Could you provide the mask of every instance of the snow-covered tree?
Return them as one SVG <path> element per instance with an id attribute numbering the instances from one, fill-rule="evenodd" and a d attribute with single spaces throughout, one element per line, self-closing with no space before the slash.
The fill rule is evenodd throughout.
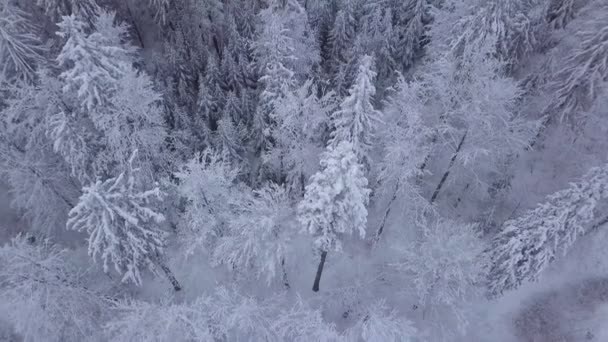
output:
<path id="1" fill-rule="evenodd" d="M 22 79 L 30 80 L 35 77 L 35 72 L 38 67 L 43 65 L 46 61 L 44 57 L 46 49 L 38 37 L 34 26 L 29 19 L 27 13 L 18 8 L 10 0 L 2 0 L 0 3 L 0 66 L 0 86 L 2 83 L 2 77 L 9 79 L 14 77 Z"/>
<path id="2" fill-rule="evenodd" d="M 433 321 L 435 326 L 429 328 L 441 336 L 451 332 L 444 330 L 459 329 L 462 333 L 468 323 L 466 316 L 466 304 L 472 300 L 479 292 L 484 270 L 486 265 L 483 252 L 485 247 L 480 238 L 475 235 L 475 225 L 461 223 L 445 219 L 439 218 L 423 227 L 417 240 L 405 245 L 401 244 L 394 246 L 400 251 L 400 261 L 394 264 L 396 268 L 411 277 L 419 301 L 418 306 L 422 311 L 423 318 L 429 318 Z"/>
<path id="3" fill-rule="evenodd" d="M 403 70 L 413 65 L 427 39 L 428 26 L 430 22 L 430 12 L 431 6 L 428 0 L 406 0 L 408 1 L 392 0 L 391 4 L 393 20 L 393 33 L 391 37 L 391 52 L 394 60 Z"/>
<path id="4" fill-rule="evenodd" d="M 146 341 L 158 340 L 199 341 L 233 340 L 286 341 L 302 342 L 312 340 L 324 342 L 338 342 L 344 340 L 334 325 L 324 322 L 320 312 L 312 309 L 299 300 L 294 304 L 286 303 L 284 299 L 261 301 L 242 294 L 234 288 L 220 287 L 211 294 L 199 297 L 188 303 L 174 304 L 164 301 L 157 303 L 150 303 L 138 301 L 123 302 L 119 307 L 120 313 L 106 325 L 113 341 L 131 341 L 135 339 Z"/>
<path id="5" fill-rule="evenodd" d="M 493 44 L 490 52 L 504 63 L 504 67 L 510 71 L 517 70 L 524 58 L 535 52 L 542 43 L 545 17 L 543 1 L 514 0 L 494 1 L 477 0 L 473 1 L 461 0 L 450 1 L 449 6 L 443 6 L 436 14 L 431 30 L 431 43 L 438 51 L 445 50 L 450 50 L 459 57 L 467 49 L 475 49 L 488 44 Z"/>
<path id="6" fill-rule="evenodd" d="M 577 5 L 578 2 L 574 0 L 550 0 L 548 8 L 546 15 L 547 15 L 546 19 L 554 29 L 561 29 L 565 28 L 568 24 L 575 16 L 575 12 L 579 9 Z"/>
<path id="7" fill-rule="evenodd" d="M 438 100 L 429 104 L 435 109 L 438 133 L 453 152 L 448 165 L 433 192 L 430 202 L 434 202 L 445 184 L 454 166 L 459 164 L 464 166 L 464 170 L 473 170 L 479 179 L 483 179 L 481 170 L 485 167 L 492 166 L 494 162 L 503 156 L 517 152 L 527 146 L 537 127 L 537 122 L 523 119 L 517 111 L 517 105 L 521 95 L 521 90 L 514 79 L 505 75 L 501 71 L 504 64 L 492 56 L 493 45 L 490 39 L 482 47 L 473 49 L 465 48 L 462 61 L 454 58 L 450 54 L 435 61 L 428 71 L 427 79 L 433 90 L 427 95 Z"/>
<path id="8" fill-rule="evenodd" d="M 212 256 L 214 263 L 240 267 L 258 277 L 265 277 L 268 284 L 278 275 L 282 275 L 283 286 L 289 287 L 288 276 L 285 269 L 288 256 L 289 241 L 294 231 L 293 212 L 285 189 L 274 184 L 268 184 L 252 192 L 245 188 L 241 188 L 237 198 L 231 203 L 232 209 L 232 216 L 229 220 L 226 231 L 218 240 Z"/>
<path id="9" fill-rule="evenodd" d="M 406 342 L 415 341 L 417 334 L 417 330 L 413 327 L 411 322 L 403 318 L 399 317 L 397 311 L 388 309 L 384 300 L 381 300 L 369 306 L 366 314 L 352 327 L 347 330 L 346 334 L 351 341 L 381 342 L 382 341 L 401 341 Z"/>
<path id="10" fill-rule="evenodd" d="M 581 121 L 580 118 L 590 107 L 601 93 L 601 89 L 605 87 L 608 80 L 608 4 L 597 2 L 597 5 L 589 5 L 583 17 L 576 24 L 573 33 L 578 44 L 558 66 L 560 69 L 555 71 L 555 75 L 549 86 L 554 89 L 552 101 L 545 110 L 545 115 L 555 117 L 558 121 L 576 124 Z"/>
<path id="11" fill-rule="evenodd" d="M 98 158 L 96 169 L 102 171 L 107 164 L 116 163 L 121 167 L 125 166 L 133 150 L 138 150 L 141 166 L 148 169 L 162 164 L 167 157 L 163 148 L 167 137 L 166 126 L 161 107 L 162 95 L 153 88 L 153 83 L 150 77 L 144 73 L 129 67 L 122 75 L 116 85 L 118 90 L 110 99 L 112 105 L 107 107 L 102 111 L 96 111 L 90 115 L 94 125 L 99 132 L 103 133 L 105 148 Z"/>
<path id="12" fill-rule="evenodd" d="M 175 176 L 180 180 L 179 192 L 188 201 L 182 223 L 182 240 L 186 248 L 186 256 L 201 250 L 208 254 L 213 266 L 225 265 L 242 274 L 263 278 L 269 283 L 280 274 L 285 285 L 288 286 L 285 263 L 288 256 L 287 249 L 293 230 L 292 210 L 285 189 L 275 184 L 267 184 L 259 189 L 253 190 L 237 181 L 238 169 L 233 168 L 214 152 L 206 151 L 185 165 Z"/>
<path id="13" fill-rule="evenodd" d="M 362 25 L 358 38 L 362 51 L 367 54 L 374 54 L 376 70 L 379 76 L 376 80 L 380 86 L 378 89 L 383 90 L 386 83 L 392 82 L 397 64 L 393 57 L 391 45 L 391 40 L 394 36 L 392 22 L 392 14 L 390 9 L 384 8 L 384 5 L 380 3 L 372 3 L 368 5 L 370 13 L 362 17 Z"/>
<path id="14" fill-rule="evenodd" d="M 96 1 L 97 0 L 35 0 L 37 5 L 41 7 L 52 20 L 60 19 L 63 15 L 75 15 L 80 16 L 90 21 L 98 12 L 100 8 Z"/>
<path id="15" fill-rule="evenodd" d="M 329 54 L 327 63 L 329 64 L 329 72 L 335 77 L 342 66 L 350 62 L 352 55 L 351 50 L 355 42 L 356 36 L 356 21 L 354 17 L 354 9 L 350 1 L 346 1 L 346 5 L 337 12 L 333 25 L 329 33 Z"/>
<path id="16" fill-rule="evenodd" d="M 427 202 L 421 196 L 418 181 L 427 172 L 426 167 L 432 148 L 433 140 L 437 134 L 426 124 L 424 115 L 428 113 L 424 101 L 427 85 L 420 80 L 415 80 L 408 82 L 401 76 L 394 89 L 394 93 L 389 98 L 384 111 L 385 123 L 381 130 L 380 137 L 384 151 L 384 156 L 379 165 L 378 177 L 381 193 L 389 198 L 382 218 L 374 239 L 378 240 L 383 232 L 387 218 L 391 211 L 394 203 L 398 198 L 404 197 L 414 199 L 406 203 L 414 204 L 411 209 L 416 205 Z"/>
<path id="17" fill-rule="evenodd" d="M 602 200 L 608 197 L 608 167 L 604 165 L 600 167 L 594 167 L 577 182 L 570 184 L 569 188 L 557 192 L 547 197 L 547 201 L 528 211 L 519 217 L 505 222 L 502 232 L 494 239 L 492 247 L 489 251 L 492 259 L 488 286 L 491 295 L 498 295 L 505 291 L 514 289 L 524 282 L 537 280 L 546 267 L 557 258 L 566 254 L 581 236 L 593 228 L 598 219 L 596 210 Z"/>
<path id="18" fill-rule="evenodd" d="M 258 81 L 263 87 L 259 100 L 258 108 L 255 114 L 254 127 L 255 135 L 254 140 L 255 148 L 263 154 L 268 152 L 276 144 L 276 138 L 273 134 L 280 118 L 278 118 L 276 111 L 280 102 L 295 88 L 295 73 L 289 69 L 292 60 L 296 60 L 293 38 L 288 35 L 289 31 L 281 18 L 281 13 L 272 5 L 265 9 L 260 14 L 263 25 L 263 30 L 255 45 L 255 53 L 261 76 Z M 262 170 L 261 172 L 267 176 L 271 174 L 282 174 L 282 169 L 276 170 Z"/>
<path id="19" fill-rule="evenodd" d="M 166 22 L 167 16 L 167 12 L 169 11 L 170 5 L 170 1 L 168 0 L 149 0 L 149 4 L 152 9 L 153 9 L 154 13 L 155 19 L 164 24 Z"/>
<path id="20" fill-rule="evenodd" d="M 136 149 L 140 151 L 140 157 L 150 165 L 159 164 L 163 154 L 160 150 L 165 141 L 165 124 L 160 105 L 162 95 L 154 90 L 151 78 L 146 74 L 135 69 L 132 64 L 133 46 L 125 43 L 127 28 L 124 24 L 117 24 L 114 13 L 102 12 L 94 18 L 95 29 L 91 34 L 86 33 L 84 22 L 72 15 L 63 18 L 58 35 L 67 40 L 57 59 L 60 65 L 66 68 L 58 77 L 64 82 L 63 91 L 66 103 L 74 103 L 70 111 L 64 110 L 55 118 L 51 136 L 58 151 L 62 150 L 68 152 L 63 154 L 73 167 L 71 150 L 84 143 L 101 145 L 96 148 L 91 177 L 99 175 L 115 175 L 114 169 L 125 165 L 132 151 Z M 70 121 L 76 124 L 75 131 L 87 128 L 90 135 L 79 140 L 68 130 Z"/>
<path id="21" fill-rule="evenodd" d="M 286 97 L 279 103 L 276 110 L 278 123 L 273 134 L 276 138 L 276 144 L 264 158 L 275 168 L 283 167 L 285 174 L 285 180 L 288 190 L 293 196 L 298 197 L 302 195 L 306 182 L 312 174 L 316 172 L 319 162 L 319 156 L 323 150 L 329 126 L 330 113 L 335 109 L 337 103 L 333 92 L 328 93 L 319 98 L 316 93 L 316 84 L 310 79 L 293 92 L 288 93 Z"/>
<path id="22" fill-rule="evenodd" d="M 64 227 L 67 213 L 76 202 L 79 195 L 80 183 L 70 176 L 71 165 L 66 165 L 63 157 L 54 153 L 53 146 L 47 138 L 48 131 L 47 122 L 58 110 L 62 99 L 56 95 L 61 89 L 59 82 L 44 72 L 39 72 L 37 85 L 21 84 L 7 92 L 0 118 L 0 173 L 4 181 L 10 188 L 12 206 L 30 222 L 34 230 L 43 229 L 48 234 Z"/>
<path id="23" fill-rule="evenodd" d="M 175 175 L 180 181 L 178 192 L 185 198 L 187 203 L 181 224 L 181 234 L 186 256 L 191 255 L 199 249 L 212 254 L 217 239 L 226 233 L 226 224 L 231 218 L 231 204 L 233 193 L 232 189 L 236 182 L 239 170 L 230 166 L 217 152 L 206 150 L 186 163 Z"/>
<path id="24" fill-rule="evenodd" d="M 340 109 L 332 114 L 332 123 L 335 128 L 331 135 L 330 145 L 337 145 L 344 141 L 351 142 L 354 150 L 357 156 L 361 160 L 363 164 L 369 167 L 371 161 L 369 153 L 371 148 L 376 127 L 380 121 L 381 113 L 375 109 L 372 103 L 373 98 L 376 92 L 373 81 L 376 76 L 373 66 L 373 58 L 369 56 L 363 56 L 360 62 L 359 71 L 354 84 L 349 90 L 349 94 L 340 105 Z"/>
<path id="25" fill-rule="evenodd" d="M 300 203 L 298 207 L 298 219 L 306 231 L 314 237 L 314 245 L 321 253 L 321 258 L 312 291 L 318 291 L 320 279 L 328 251 L 333 250 L 340 251 L 342 247 L 341 239 L 346 235 L 350 235 L 356 232 L 363 238 L 365 234 L 365 227 L 367 220 L 367 205 L 370 191 L 367 187 L 368 181 L 364 176 L 362 168 L 353 149 L 353 143 L 345 141 L 329 147 L 320 160 L 321 170 L 312 176 L 306 188 L 304 199 Z"/>
<path id="26" fill-rule="evenodd" d="M 79 103 L 84 109 L 91 111 L 96 107 L 103 107 L 111 103 L 108 98 L 117 91 L 116 82 L 129 68 L 129 51 L 117 44 L 116 39 L 121 39 L 126 33 L 126 26 L 116 26 L 112 35 L 106 35 L 107 32 L 96 31 L 88 35 L 85 31 L 87 24 L 74 15 L 64 16 L 58 26 L 60 30 L 56 33 L 62 38 L 67 40 L 57 58 L 59 65 L 67 68 L 59 77 L 65 81 L 64 92 L 76 94 Z M 106 15 L 113 19 L 113 14 L 104 13 L 97 20 L 107 20 Z"/>
<path id="27" fill-rule="evenodd" d="M 34 236 L 21 235 L 0 247 L 0 312 L 2 317 L 12 324 L 17 334 L 26 341 L 75 341 L 82 340 L 101 341 L 101 324 L 108 316 L 110 310 L 114 303 L 112 298 L 104 294 L 101 288 L 88 287 L 85 278 L 88 274 L 74 266 L 74 253 L 60 247 L 47 240 L 38 241 Z"/>
<path id="28" fill-rule="evenodd" d="M 103 265 L 104 272 L 108 272 L 112 264 L 117 272 L 121 274 L 123 283 L 129 281 L 138 285 L 142 285 L 141 268 L 147 268 L 156 273 L 156 267 L 160 266 L 173 285 L 176 291 L 181 288 L 161 258 L 165 242 L 166 234 L 159 226 L 165 219 L 163 215 L 155 211 L 154 205 L 156 201 L 162 200 L 163 194 L 158 187 L 146 190 L 142 186 L 138 168 L 134 165 L 137 154 L 136 150 L 130 158 L 127 169 L 116 177 L 110 178 L 104 181 L 98 180 L 90 185 L 83 188 L 83 194 L 80 198 L 78 203 L 70 212 L 67 224 L 68 229 L 88 233 L 89 255 L 94 259 L 99 258 Z"/>

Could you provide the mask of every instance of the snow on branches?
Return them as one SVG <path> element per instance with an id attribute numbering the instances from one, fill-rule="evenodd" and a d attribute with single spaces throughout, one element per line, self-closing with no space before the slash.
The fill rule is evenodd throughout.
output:
<path id="1" fill-rule="evenodd" d="M 376 93 L 376 89 L 373 83 L 376 73 L 373 69 L 373 58 L 370 56 L 362 56 L 358 73 L 355 82 L 349 91 L 349 95 L 343 100 L 339 110 L 332 115 L 333 124 L 335 128 L 331 135 L 330 144 L 336 145 L 344 141 L 348 141 L 352 143 L 352 147 L 357 156 L 364 164 L 369 165 L 369 154 L 375 129 L 381 117 L 381 113 L 374 108 L 372 104 L 373 97 Z"/>
<path id="2" fill-rule="evenodd" d="M 521 216 L 506 222 L 503 231 L 495 238 L 491 251 L 492 265 L 490 270 L 488 287 L 491 295 L 498 295 L 505 291 L 514 289 L 527 280 L 536 280 L 549 264 L 561 255 L 565 255 L 580 236 L 584 235 L 592 226 L 596 217 L 595 210 L 599 203 L 608 196 L 608 166 L 594 167 L 576 183 L 571 183 L 569 188 L 557 192 L 547 197 L 547 201 L 538 205 L 538 207 L 525 213 Z"/>
<path id="3" fill-rule="evenodd" d="M 321 161 L 321 170 L 311 177 L 310 184 L 306 186 L 306 192 L 304 198 L 298 206 L 298 219 L 302 225 L 315 238 L 315 246 L 322 251 L 341 250 L 341 237 L 357 232 L 361 237 L 365 237 L 365 228 L 367 220 L 367 205 L 370 192 L 367 186 L 368 182 L 363 173 L 362 168 L 353 150 L 353 145 L 348 142 L 341 142 L 336 147 L 330 146 L 323 155 Z"/>
<path id="4" fill-rule="evenodd" d="M 153 203 L 163 199 L 163 194 L 158 187 L 147 190 L 142 189 L 142 185 L 137 177 L 139 168 L 135 168 L 133 164 L 137 155 L 137 150 L 132 155 L 127 169 L 116 177 L 110 178 L 104 181 L 98 180 L 83 189 L 83 193 L 77 205 L 70 211 L 67 225 L 68 229 L 84 232 L 88 234 L 89 255 L 95 259 L 99 258 L 103 264 L 104 272 L 108 272 L 111 263 L 116 271 L 122 274 L 124 282 L 131 281 L 140 286 L 142 282 L 140 268 L 146 267 L 153 271 L 165 244 L 165 233 L 157 226 L 164 221 L 164 216 L 154 210 Z"/>
<path id="5" fill-rule="evenodd" d="M 103 295 L 99 290 L 87 288 L 81 278 L 83 272 L 77 269 L 70 260 L 70 252 L 46 240 L 38 241 L 32 236 L 21 235 L 14 238 L 8 243 L 0 247 L 0 315 L 13 325 L 17 333 L 27 341 L 49 341 L 53 342 L 85 340 L 96 340 L 100 335 L 102 322 L 112 304 L 112 299 Z"/>
<path id="6" fill-rule="evenodd" d="M 0 66 L 0 74 L 8 79 L 15 77 L 22 79 L 29 80 L 34 78 L 37 67 L 45 63 L 45 59 L 43 55 L 46 49 L 34 32 L 34 26 L 29 19 L 27 13 L 18 8 L 8 0 L 0 0 Z"/>

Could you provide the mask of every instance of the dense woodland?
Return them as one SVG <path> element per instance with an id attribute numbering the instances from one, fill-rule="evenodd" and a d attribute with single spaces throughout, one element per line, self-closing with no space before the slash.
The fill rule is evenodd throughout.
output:
<path id="1" fill-rule="evenodd" d="M 0 341 L 377 341 L 608 341 L 608 2 L 604 0 L 0 0 L 0 193 L 0 276 Z"/>

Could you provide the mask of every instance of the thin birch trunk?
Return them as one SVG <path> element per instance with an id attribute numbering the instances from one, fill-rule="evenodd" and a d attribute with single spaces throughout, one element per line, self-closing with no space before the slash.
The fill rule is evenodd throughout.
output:
<path id="1" fill-rule="evenodd" d="M 461 150 L 466 138 L 468 132 L 465 132 L 465 133 L 461 139 L 451 159 L 447 169 L 444 173 L 440 181 L 434 191 L 432 196 L 429 203 L 433 204 L 437 198 L 448 177 L 453 166 L 458 155 Z"/>

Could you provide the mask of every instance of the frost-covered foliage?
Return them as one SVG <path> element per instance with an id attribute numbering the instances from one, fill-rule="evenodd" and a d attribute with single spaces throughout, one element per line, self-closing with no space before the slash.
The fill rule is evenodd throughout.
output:
<path id="1" fill-rule="evenodd" d="M 376 73 L 373 69 L 373 58 L 369 56 L 362 56 L 359 70 L 355 82 L 349 91 L 349 95 L 342 102 L 339 109 L 332 114 L 332 122 L 335 129 L 331 134 L 330 144 L 337 145 L 344 141 L 352 142 L 352 147 L 357 156 L 364 164 L 368 164 L 370 158 L 369 154 L 371 148 L 376 126 L 380 120 L 381 113 L 375 109 L 372 103 L 376 90 L 373 84 Z"/>
<path id="2" fill-rule="evenodd" d="M 348 142 L 343 142 L 334 147 L 330 145 L 320 160 L 321 170 L 312 176 L 306 190 L 304 198 L 298 206 L 298 219 L 302 225 L 315 238 L 315 246 L 322 251 L 335 250 L 340 250 L 342 246 L 341 240 L 343 236 L 358 233 L 361 238 L 365 237 L 365 228 L 367 217 L 367 211 L 366 207 L 369 195 L 368 182 L 364 176 L 362 168 L 353 150 L 353 145 Z"/>
<path id="3" fill-rule="evenodd" d="M 608 79 L 608 20 L 605 15 L 608 10 L 608 4 L 597 1 L 597 5 L 591 5 L 588 9 L 584 10 L 585 20 L 577 24 L 575 29 L 570 30 L 577 42 L 576 47 L 559 64 L 560 69 L 556 73 L 549 87 L 555 88 L 554 97 L 546 110 L 546 115 L 554 116 L 560 121 L 566 121 L 577 126 L 585 112 L 601 94 L 602 89 L 606 87 Z"/>
<path id="4" fill-rule="evenodd" d="M 252 272 L 259 277 L 264 277 L 269 282 L 279 274 L 285 276 L 283 266 L 288 255 L 287 247 L 294 228 L 290 201 L 284 188 L 272 183 L 267 184 L 259 189 L 253 190 L 236 180 L 237 170 L 232 168 L 223 161 L 217 153 L 206 151 L 190 161 L 176 175 L 181 182 L 179 192 L 187 201 L 184 218 L 182 222 L 182 239 L 187 256 L 194 254 L 198 249 L 207 252 L 213 265 L 225 265 L 231 268 L 242 268 L 242 272 Z"/>
<path id="5" fill-rule="evenodd" d="M 73 15 L 63 17 L 62 21 L 58 24 L 59 30 L 57 34 L 67 41 L 56 59 L 60 66 L 70 67 L 59 76 L 65 83 L 63 91 L 67 93 L 75 93 L 82 107 L 90 112 L 96 107 L 102 107 L 108 105 L 108 97 L 117 91 L 116 82 L 129 67 L 127 58 L 128 52 L 118 45 L 115 39 L 125 34 L 125 27 L 119 27 L 115 35 L 106 36 L 104 32 L 97 31 L 88 35 L 85 31 L 88 24 Z M 106 19 L 100 16 L 100 20 Z"/>
<path id="6" fill-rule="evenodd" d="M 518 151 L 525 147 L 536 126 L 534 122 L 527 121 L 517 115 L 516 105 L 521 93 L 516 80 L 501 74 L 501 61 L 491 57 L 490 46 L 486 43 L 480 49 L 465 49 L 463 63 L 448 57 L 436 63 L 438 73 L 429 79 L 436 95 L 441 97 L 437 104 L 441 106 L 439 117 L 448 125 L 438 127 L 447 138 L 448 143 L 455 147 L 462 138 L 464 143 L 457 159 L 466 165 L 484 157 L 495 158 L 513 151 Z"/>
<path id="7" fill-rule="evenodd" d="M 423 98 L 426 90 L 424 84 L 419 81 L 407 82 L 402 76 L 396 85 L 394 94 L 390 96 L 385 109 L 385 124 L 381 132 L 381 137 L 385 151 L 384 157 L 380 165 L 380 179 L 385 183 L 384 187 L 411 181 L 425 173 L 422 167 L 431 151 L 434 132 L 425 121 L 425 114 L 428 114 L 424 106 Z"/>
<path id="8" fill-rule="evenodd" d="M 88 234 L 89 255 L 94 259 L 100 259 L 103 265 L 104 272 L 108 272 L 111 266 L 121 275 L 123 282 L 130 281 L 138 285 L 142 285 L 141 268 L 148 268 L 153 271 L 165 244 L 165 233 L 158 227 L 165 219 L 163 215 L 155 210 L 154 206 L 155 202 L 162 200 L 163 194 L 159 188 L 146 189 L 138 173 L 141 170 L 134 165 L 137 154 L 136 150 L 132 155 L 127 169 L 116 177 L 110 178 L 104 181 L 98 180 L 83 189 L 83 193 L 77 205 L 70 210 L 67 228 Z"/>
<path id="9" fill-rule="evenodd" d="M 409 342 L 416 341 L 417 331 L 410 322 L 399 317 L 397 313 L 388 309 L 384 300 L 380 300 L 370 306 L 367 312 L 354 326 L 349 328 L 346 333 L 350 341 L 367 341 L 371 342 L 392 341 L 396 342 L 398 341 Z"/>
<path id="10" fill-rule="evenodd" d="M 496 238 L 492 248 L 489 252 L 492 257 L 492 265 L 489 277 L 489 292 L 495 295 L 500 294 L 504 291 L 514 289 L 526 281 L 538 279 L 542 271 L 557 258 L 567 253 L 576 241 L 590 229 L 596 221 L 602 220 L 605 216 L 599 215 L 596 211 L 602 200 L 608 196 L 607 188 L 608 182 L 608 170 L 606 166 L 592 168 L 579 182 L 571 183 L 569 188 L 557 192 L 547 197 L 547 201 L 539 204 L 537 208 L 528 211 L 519 217 L 505 222 L 502 232 Z"/>
<path id="11" fill-rule="evenodd" d="M 186 255 L 191 255 L 198 249 L 209 251 L 213 246 L 215 240 L 224 233 L 226 222 L 230 219 L 230 202 L 232 198 L 232 190 L 238 174 L 238 170 L 230 167 L 217 153 L 207 150 L 203 153 L 198 155 L 183 166 L 181 170 L 175 175 L 180 181 L 179 194 L 186 199 L 187 203 L 181 224 L 182 238 L 185 247 L 184 251 Z"/>
<path id="12" fill-rule="evenodd" d="M 165 139 L 165 125 L 160 106 L 162 95 L 154 90 L 152 81 L 148 75 L 135 69 L 133 65 L 133 56 L 135 49 L 125 41 L 127 37 L 127 26 L 116 22 L 115 13 L 102 12 L 94 17 L 94 25 L 96 30 L 89 34 L 86 23 L 74 15 L 65 16 L 59 24 L 58 35 L 67 40 L 57 58 L 59 65 L 67 68 L 58 77 L 63 81 L 64 107 L 51 121 L 52 126 L 50 135 L 54 142 L 55 150 L 61 152 L 73 168 L 80 160 L 74 160 L 72 150 L 76 149 L 83 153 L 83 144 L 95 144 L 103 146 L 92 166 L 92 172 L 88 172 L 88 177 L 115 175 L 114 167 L 126 165 L 132 150 L 140 150 L 140 157 L 148 164 L 159 164 L 162 159 L 161 147 Z M 70 122 L 77 122 L 88 131 L 74 135 L 68 127 Z"/>
<path id="13" fill-rule="evenodd" d="M 107 324 L 112 340 L 119 341 L 145 340 L 208 341 L 226 340 L 233 341 L 249 340 L 264 341 L 343 341 L 342 337 L 333 325 L 324 322 L 318 311 L 309 308 L 299 300 L 293 306 L 279 298 L 269 301 L 261 302 L 252 297 L 240 294 L 233 288 L 220 287 L 211 294 L 202 296 L 187 304 L 151 303 L 133 301 L 124 303 L 119 306 L 121 314 Z"/>
<path id="14" fill-rule="evenodd" d="M 418 239 L 402 246 L 396 247 L 400 250 L 401 260 L 393 265 L 399 270 L 406 273 L 412 277 L 415 291 L 418 297 L 418 306 L 422 311 L 423 318 L 429 317 L 433 322 L 434 328 L 438 331 L 431 333 L 446 338 L 451 334 L 450 329 L 458 330 L 463 333 L 468 323 L 466 315 L 467 304 L 475 299 L 475 295 L 480 293 L 480 286 L 484 277 L 483 272 L 485 264 L 483 251 L 485 247 L 483 242 L 476 234 L 474 225 L 443 219 L 439 219 L 422 228 Z"/>
<path id="15" fill-rule="evenodd" d="M 213 252 L 213 259 L 215 263 L 241 267 L 250 270 L 258 276 L 265 276 L 268 283 L 280 273 L 284 271 L 285 259 L 289 257 L 288 253 L 289 241 L 295 229 L 293 219 L 293 214 L 286 191 L 281 187 L 274 184 L 268 184 L 257 190 L 250 191 L 242 188 L 239 198 L 231 203 L 233 207 L 230 220 L 222 236 L 218 238 L 217 245 Z"/>
<path id="16" fill-rule="evenodd" d="M 549 334 L 518 330 L 530 311 L 518 306 L 542 298 L 560 298 L 561 284 L 605 277 L 600 248 L 607 224 L 604 168 L 594 169 L 580 181 L 557 193 L 594 166 L 606 164 L 608 142 L 608 64 L 607 1 L 597 0 L 0 0 L 0 247 L 0 340 L 103 341 L 492 341 L 569 339 L 568 333 L 557 328 Z M 37 244 L 22 239 L 3 244 L 19 232 L 36 234 Z M 17 251 L 49 269 L 41 270 L 14 256 Z M 540 322 L 549 317 L 572 321 L 572 316 L 542 312 Z M 599 330 L 599 324 L 575 324 L 590 330 Z M 489 282 L 491 296 L 480 295 Z M 164 275 L 178 293 L 166 288 Z M 34 273 L 41 284 L 27 280 Z"/>
<path id="17" fill-rule="evenodd" d="M 70 251 L 63 249 L 49 241 L 38 241 L 32 236 L 21 235 L 0 247 L 0 311 L 4 319 L 13 324 L 15 331 L 27 341 L 73 341 L 82 340 L 101 341 L 101 323 L 107 316 L 109 308 L 113 305 L 112 299 L 96 289 L 88 288 L 83 279 L 87 274 L 73 265 L 70 261 L 73 256 Z"/>
<path id="18" fill-rule="evenodd" d="M 269 163 L 278 169 L 281 164 L 285 173 L 286 183 L 290 193 L 297 196 L 302 194 L 307 181 L 317 170 L 320 154 L 324 148 L 324 140 L 329 124 L 330 114 L 336 106 L 334 93 L 329 93 L 319 98 L 315 93 L 315 84 L 310 80 L 293 92 L 288 93 L 286 97 L 279 102 L 276 111 L 278 124 L 273 134 L 276 138 L 276 143 L 266 157 Z"/>
<path id="19" fill-rule="evenodd" d="M 35 76 L 35 72 L 37 68 L 45 63 L 44 53 L 46 49 L 36 34 L 35 27 L 26 13 L 19 8 L 11 0 L 2 0 L 0 3 L 0 65 L 3 65 L 0 69 L 0 86 L 2 83 L 2 78 L 10 79 L 17 78 L 29 80 Z"/>

